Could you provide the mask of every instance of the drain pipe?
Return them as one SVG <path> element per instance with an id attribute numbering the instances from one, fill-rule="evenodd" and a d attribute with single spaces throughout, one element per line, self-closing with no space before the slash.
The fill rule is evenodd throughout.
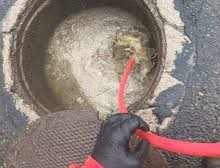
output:
<path id="1" fill-rule="evenodd" d="M 136 133 L 137 136 L 147 141 L 153 146 L 160 149 L 176 153 L 181 154 L 200 157 L 212 157 L 216 158 L 220 157 L 220 143 L 201 143 L 187 142 L 174 140 L 156 135 L 151 132 L 144 132 L 140 130 L 137 130 Z M 124 94 L 127 81 L 129 74 L 130 74 L 135 63 L 135 61 L 134 57 L 131 57 L 127 66 L 121 79 L 120 85 L 118 93 L 118 101 L 119 109 L 121 113 L 128 113 L 128 110 L 125 103 L 125 99 Z"/>

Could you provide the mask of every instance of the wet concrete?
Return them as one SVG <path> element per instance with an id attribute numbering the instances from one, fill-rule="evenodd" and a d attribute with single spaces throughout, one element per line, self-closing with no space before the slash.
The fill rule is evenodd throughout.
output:
<path id="1" fill-rule="evenodd" d="M 132 104 L 142 97 L 144 92 L 150 87 L 150 80 L 149 73 L 153 67 L 151 60 L 150 49 L 150 33 L 144 24 L 137 18 L 126 11 L 118 8 L 108 7 L 100 7 L 86 10 L 72 15 L 57 27 L 49 43 L 47 54 L 45 58 L 45 78 L 48 82 L 49 87 L 56 98 L 63 106 L 70 109 L 79 106 L 87 106 L 89 104 L 100 113 L 100 118 L 103 119 L 108 115 L 118 112 L 117 97 L 118 88 L 120 79 L 131 55 L 136 55 L 137 62 L 128 81 L 128 85 L 126 91 L 126 100 L 128 105 Z M 81 103 L 76 100 L 82 99 Z"/>

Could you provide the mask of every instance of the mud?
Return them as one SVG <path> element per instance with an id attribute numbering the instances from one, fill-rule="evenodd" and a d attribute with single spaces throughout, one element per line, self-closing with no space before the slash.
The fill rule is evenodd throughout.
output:
<path id="1" fill-rule="evenodd" d="M 69 108 L 75 108 L 75 106 L 86 106 L 90 105 L 100 112 L 100 118 L 104 119 L 107 115 L 118 111 L 117 104 L 117 94 L 120 78 L 127 63 L 131 55 L 135 55 L 137 63 L 131 76 L 128 82 L 126 95 L 128 104 L 132 104 L 139 99 L 147 88 L 151 77 L 150 72 L 153 67 L 151 59 L 153 49 L 150 49 L 150 34 L 148 30 L 141 21 L 127 12 L 120 9 L 108 7 L 100 7 L 86 10 L 68 17 L 64 22 L 59 25 L 50 41 L 45 62 L 45 77 L 51 90 L 59 101 Z"/>

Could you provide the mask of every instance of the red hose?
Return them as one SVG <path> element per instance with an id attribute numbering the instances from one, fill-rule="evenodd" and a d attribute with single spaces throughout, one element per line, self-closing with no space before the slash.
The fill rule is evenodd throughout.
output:
<path id="1" fill-rule="evenodd" d="M 217 158 L 220 157 L 220 143 L 200 143 L 186 142 L 174 140 L 163 137 L 158 136 L 154 134 L 151 132 L 144 132 L 140 130 L 136 130 L 136 135 L 152 144 L 155 147 L 168 151 L 176 153 L 194 156 L 207 157 L 213 157 Z M 127 108 L 125 104 L 125 100 L 124 93 L 128 77 L 135 63 L 135 59 L 132 57 L 129 61 L 129 62 L 125 70 L 121 80 L 119 89 L 118 96 L 119 109 L 121 113 L 126 113 L 128 112 Z"/>

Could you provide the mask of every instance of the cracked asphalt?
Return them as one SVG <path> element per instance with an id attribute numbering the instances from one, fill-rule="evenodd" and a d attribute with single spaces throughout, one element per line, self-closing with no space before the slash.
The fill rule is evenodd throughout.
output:
<path id="1" fill-rule="evenodd" d="M 194 141 L 209 142 L 215 142 L 220 141 L 220 57 L 220 0 L 173 0 L 175 4 L 175 8 L 180 12 L 181 18 L 185 24 L 184 30 L 186 34 L 192 42 L 184 44 L 184 48 L 182 52 L 177 54 L 177 58 L 175 62 L 177 69 L 172 72 L 172 76 L 182 82 L 184 85 L 177 85 L 164 91 L 157 97 L 155 113 L 161 123 L 168 117 L 172 115 L 171 110 L 176 107 L 180 107 L 173 123 L 165 130 L 161 134 L 165 136 L 177 139 Z M 0 125 L 0 167 L 1 167 L 5 152 L 10 141 L 24 129 L 27 124 L 26 117 L 16 110 L 11 96 L 4 90 L 2 67 L 2 55 L 0 55 Z M 204 167 L 204 158 L 196 158 L 183 156 L 169 153 L 164 153 L 170 163 L 170 167 L 181 168 L 191 168 Z M 15 0 L 0 0 L 0 20 L 3 18 L 7 10 L 13 4 Z M 193 66 L 189 66 L 188 61 L 193 61 Z M 0 33 L 0 43 L 2 47 L 2 36 Z M 176 29 L 181 29 L 181 27 L 176 27 Z M 193 54 L 193 60 L 190 59 Z"/>

